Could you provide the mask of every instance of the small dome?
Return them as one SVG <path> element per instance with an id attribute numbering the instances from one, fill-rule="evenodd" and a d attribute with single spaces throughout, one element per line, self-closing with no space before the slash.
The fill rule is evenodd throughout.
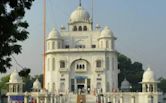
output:
<path id="1" fill-rule="evenodd" d="M 126 79 L 126 78 L 122 81 L 121 85 L 121 89 L 130 89 L 130 84 Z"/>
<path id="2" fill-rule="evenodd" d="M 19 75 L 17 71 L 18 70 L 14 70 L 14 71 L 15 72 L 11 73 L 9 83 L 22 83 L 22 79 Z"/>
<path id="3" fill-rule="evenodd" d="M 40 90 L 41 88 L 41 84 L 37 78 L 33 84 L 33 89 L 35 89 Z"/>
<path id="4" fill-rule="evenodd" d="M 60 35 L 60 33 L 55 29 L 57 28 L 53 28 L 51 32 L 49 33 L 48 38 L 49 39 L 53 39 L 62 37 Z"/>
<path id="5" fill-rule="evenodd" d="M 149 66 L 148 69 L 144 72 L 142 82 L 155 82 L 154 73 Z"/>
<path id="6" fill-rule="evenodd" d="M 90 15 L 89 14 L 83 7 L 79 6 L 75 9 L 77 10 L 74 10 L 71 14 L 69 19 L 70 21 L 70 23 L 79 22 L 89 22 L 90 20 Z"/>
<path id="7" fill-rule="evenodd" d="M 106 37 L 110 37 L 108 38 L 113 37 L 114 37 L 113 34 L 113 33 L 109 27 L 108 26 L 104 27 L 104 28 L 101 33 L 100 38 Z"/>

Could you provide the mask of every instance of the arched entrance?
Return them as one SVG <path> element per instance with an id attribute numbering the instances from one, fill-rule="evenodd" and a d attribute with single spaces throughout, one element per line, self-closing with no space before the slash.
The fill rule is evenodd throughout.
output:
<path id="1" fill-rule="evenodd" d="M 83 93 L 87 93 L 88 91 L 88 89 L 89 91 L 91 87 L 90 84 L 91 80 L 88 74 L 90 66 L 88 62 L 88 61 L 81 59 L 77 59 L 79 60 L 76 60 L 71 64 L 70 69 L 70 84 L 69 82 L 70 86 L 70 91 L 76 93 L 82 92 Z"/>

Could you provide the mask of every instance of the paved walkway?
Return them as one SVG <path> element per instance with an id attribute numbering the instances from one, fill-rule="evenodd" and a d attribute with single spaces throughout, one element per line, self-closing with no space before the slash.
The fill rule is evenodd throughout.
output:
<path id="1" fill-rule="evenodd" d="M 77 103 L 86 103 L 86 96 L 84 95 L 77 95 Z"/>

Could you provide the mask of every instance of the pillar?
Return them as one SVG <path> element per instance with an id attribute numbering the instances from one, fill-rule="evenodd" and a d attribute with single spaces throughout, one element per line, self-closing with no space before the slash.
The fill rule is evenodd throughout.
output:
<path id="1" fill-rule="evenodd" d="M 75 93 L 77 93 L 77 88 L 76 83 L 76 79 L 74 77 L 74 85 Z"/>
<path id="2" fill-rule="evenodd" d="M 52 98 L 54 98 L 54 103 L 57 103 L 57 100 L 56 95 Z"/>
<path id="3" fill-rule="evenodd" d="M 45 103 L 48 103 L 48 99 L 46 95 L 45 99 Z"/>
<path id="4" fill-rule="evenodd" d="M 107 99 L 107 102 L 110 103 L 111 101 L 109 96 Z"/>
<path id="5" fill-rule="evenodd" d="M 40 103 L 40 100 L 38 95 L 37 98 L 37 103 Z"/>
<path id="6" fill-rule="evenodd" d="M 87 93 L 87 88 L 88 90 L 87 85 L 87 77 L 85 80 L 85 86 L 84 84 L 85 91 L 83 92 Z"/>
<path id="7" fill-rule="evenodd" d="M 106 96 L 104 96 L 103 99 L 104 99 L 104 103 L 107 103 Z"/>
<path id="8" fill-rule="evenodd" d="M 150 84 L 147 84 L 148 88 L 147 87 L 147 92 L 150 92 Z"/>
<path id="9" fill-rule="evenodd" d="M 28 96 L 25 96 L 24 99 L 24 103 L 28 103 Z"/>
<path id="10" fill-rule="evenodd" d="M 62 96 L 58 97 L 60 98 L 59 101 L 59 103 L 62 103 Z"/>
<path id="11" fill-rule="evenodd" d="M 18 92 L 18 84 L 16 84 L 15 87 L 15 92 L 19 93 Z"/>
<path id="12" fill-rule="evenodd" d="M 10 98 L 10 96 L 8 96 L 8 103 L 11 103 Z"/>
<path id="13" fill-rule="evenodd" d="M 53 98 L 54 100 L 53 95 L 51 95 L 50 98 L 51 101 L 49 102 L 53 103 L 54 102 Z"/>
<path id="14" fill-rule="evenodd" d="M 120 97 L 120 103 L 123 103 L 123 97 Z"/>
<path id="15" fill-rule="evenodd" d="M 101 100 L 101 102 L 99 103 L 104 103 L 103 100 L 104 102 L 103 96 L 100 96 Z"/>
<path id="16" fill-rule="evenodd" d="M 156 86 L 157 85 L 153 84 L 153 92 L 156 92 L 157 91 Z"/>
<path id="17" fill-rule="evenodd" d="M 135 98 L 136 97 L 132 96 L 131 101 L 131 103 L 135 103 Z"/>
<path id="18" fill-rule="evenodd" d="M 113 97 L 113 103 L 116 103 L 116 97 Z"/>
<path id="19" fill-rule="evenodd" d="M 142 92 L 146 92 L 146 88 L 145 84 L 142 84 Z"/>

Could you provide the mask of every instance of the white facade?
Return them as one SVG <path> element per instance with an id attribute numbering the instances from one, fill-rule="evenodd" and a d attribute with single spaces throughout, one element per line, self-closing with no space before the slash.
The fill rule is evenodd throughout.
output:
<path id="1" fill-rule="evenodd" d="M 9 92 L 7 93 L 8 97 L 8 103 L 16 103 L 19 101 L 16 101 L 18 98 L 24 97 L 24 103 L 28 103 L 30 99 L 34 103 L 82 103 L 78 101 L 79 96 L 83 96 L 87 100 L 81 100 L 85 103 L 162 103 L 162 99 L 161 93 L 157 91 L 157 82 L 154 75 L 153 71 L 149 68 L 144 72 L 142 82 L 142 92 L 131 92 L 130 84 L 125 78 L 121 85 L 121 91 L 119 90 L 118 85 L 118 73 L 120 72 L 118 69 L 117 52 L 115 48 L 115 42 L 116 38 L 113 34 L 109 27 L 100 28 L 98 24 L 94 30 L 92 21 L 88 12 L 80 5 L 70 15 L 67 30 L 63 25 L 59 31 L 56 29 L 54 27 L 47 37 L 46 46 L 47 44 L 46 57 L 45 61 L 46 63 L 44 79 L 45 77 L 45 88 L 41 90 L 41 84 L 37 79 L 33 84 L 33 92 L 22 92 L 23 81 L 15 70 L 11 75 L 9 83 Z M 15 101 L 13 101 L 10 99 L 14 99 Z"/>
<path id="2" fill-rule="evenodd" d="M 98 88 L 102 88 L 103 92 L 110 92 L 114 90 L 118 91 L 118 74 L 119 72 L 117 66 L 117 53 L 114 47 L 115 47 L 114 43 L 116 39 L 113 35 L 112 31 L 106 26 L 102 31 L 98 30 L 93 30 L 92 23 L 90 19 L 89 13 L 83 9 L 80 5 L 70 16 L 68 26 L 68 30 L 61 30 L 60 32 L 54 29 L 49 33 L 47 40 L 46 63 L 46 72 L 45 77 L 46 89 L 50 92 L 54 90 L 59 92 L 68 91 L 76 92 L 80 88 L 90 88 L 91 90 L 95 90 Z"/>

